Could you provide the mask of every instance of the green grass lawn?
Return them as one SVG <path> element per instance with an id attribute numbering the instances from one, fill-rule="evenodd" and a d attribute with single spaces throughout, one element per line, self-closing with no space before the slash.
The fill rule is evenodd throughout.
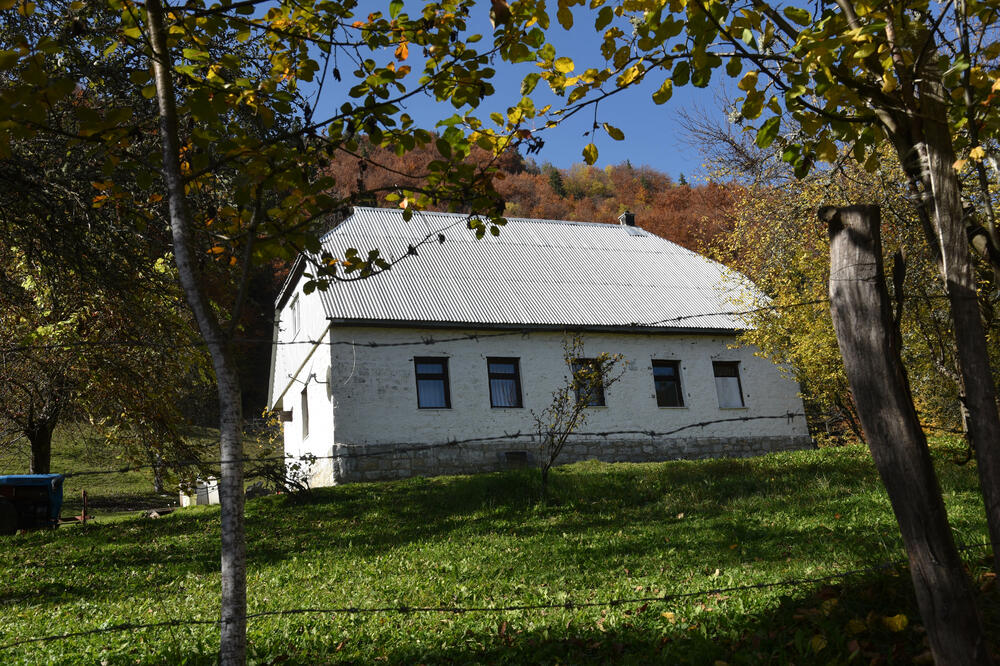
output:
<path id="1" fill-rule="evenodd" d="M 79 473 L 97 470 L 119 470 L 128 466 L 143 465 L 145 460 L 130 460 L 108 449 L 102 438 L 95 437 L 92 430 L 84 425 L 67 425 L 58 428 L 53 436 L 51 472 L 65 474 L 63 517 L 78 515 L 82 508 L 82 491 L 86 490 L 88 495 L 88 512 L 99 522 L 126 514 L 150 509 L 178 506 L 179 498 L 176 475 L 167 477 L 163 494 L 155 492 L 152 471 L 147 467 L 124 473 L 74 475 Z M 212 429 L 202 428 L 188 428 L 186 438 L 203 461 L 218 459 L 218 432 Z M 24 446 L 0 456 L 0 474 L 28 474 L 28 449 Z M 261 445 L 252 438 L 248 438 L 244 448 L 249 455 L 254 455 Z"/>
<path id="2" fill-rule="evenodd" d="M 248 503 L 250 613 L 301 608 L 456 606 L 475 607 L 630 599 L 820 576 L 897 561 L 903 554 L 890 508 L 865 448 L 847 447 L 743 459 L 635 465 L 588 462 L 555 469 L 548 503 L 539 500 L 538 471 L 354 485 L 313 491 L 311 503 L 295 503 L 277 495 Z M 255 663 L 714 663 L 908 663 L 927 649 L 905 569 L 897 567 L 830 582 L 699 595 L 673 601 L 503 612 L 308 614 L 252 618 L 249 631 L 250 653 Z M 0 542 L 0 646 L 30 638 L 129 623 L 218 618 L 218 507 L 197 507 L 156 520 L 137 519 L 9 537 Z M 217 656 L 217 626 L 191 625 L 91 635 L 0 650 L 2 663 L 212 663 Z M 986 532 L 974 466 L 953 465 L 949 451 L 935 453 L 957 542 L 983 543 Z M 1000 637 L 1000 595 L 992 585 L 984 549 L 964 552 L 990 632 Z"/>

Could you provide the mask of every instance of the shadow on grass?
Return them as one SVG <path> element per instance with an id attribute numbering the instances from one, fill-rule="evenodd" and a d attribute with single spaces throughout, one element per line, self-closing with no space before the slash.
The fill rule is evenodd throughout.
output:
<path id="1" fill-rule="evenodd" d="M 927 654 L 926 633 L 920 622 L 906 569 L 854 577 L 835 585 L 808 585 L 793 589 L 760 611 L 739 612 L 734 595 L 713 595 L 684 601 L 623 606 L 613 610 L 597 608 L 568 615 L 558 609 L 545 612 L 460 615 L 442 614 L 422 623 L 421 618 L 389 614 L 356 622 L 340 617 L 303 616 L 294 619 L 279 632 L 250 625 L 249 650 L 252 661 L 271 664 L 553 664 L 711 664 L 719 660 L 731 665 L 836 663 L 907 664 Z M 144 644 L 157 647 L 131 652 L 142 663 L 168 663 L 184 655 L 189 663 L 214 663 L 214 656 L 204 642 L 196 659 L 171 642 L 171 637 L 162 632 Z M 995 589 L 977 592 L 977 603 L 983 614 L 985 634 L 993 639 L 995 657 L 1000 629 L 1000 593 Z M 989 564 L 984 558 L 974 570 Z"/>
<path id="2" fill-rule="evenodd" d="M 647 465 L 583 463 L 554 471 L 548 501 L 543 501 L 537 469 L 486 475 L 409 480 L 388 484 L 360 484 L 312 490 L 313 503 L 295 504 L 282 497 L 264 498 L 247 504 L 248 561 L 252 570 L 306 554 L 318 558 L 373 558 L 413 544 L 443 542 L 451 538 L 475 540 L 485 534 L 502 534 L 512 539 L 541 541 L 561 558 L 560 564 L 594 571 L 594 576 L 613 577 L 630 562 L 642 558 L 670 567 L 671 556 L 655 557 L 674 546 L 685 551 L 685 567 L 694 559 L 715 567 L 775 563 L 793 557 L 822 560 L 835 528 L 817 521 L 816 515 L 832 515 L 837 503 L 878 486 L 866 455 L 850 451 L 836 455 L 790 455 Z M 60 529 L 54 533 L 29 535 L 20 551 L 29 553 L 35 545 L 41 554 L 18 560 L 48 568 L 75 567 L 96 571 L 109 566 L 121 569 L 168 567 L 170 576 L 217 575 L 219 558 L 219 516 L 217 508 L 198 507 L 159 519 Z M 886 549 L 885 537 L 877 530 L 837 535 L 838 556 L 853 562 L 875 561 Z M 116 594 L 114 588 L 84 590 L 68 589 L 51 600 L 54 605 L 79 596 L 102 598 Z M 897 529 L 888 510 L 880 519 L 891 545 L 898 543 Z M 788 516 L 781 526 L 769 520 L 777 512 Z"/>

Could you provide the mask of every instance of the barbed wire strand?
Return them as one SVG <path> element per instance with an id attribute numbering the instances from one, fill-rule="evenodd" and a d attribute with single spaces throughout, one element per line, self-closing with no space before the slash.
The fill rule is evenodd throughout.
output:
<path id="1" fill-rule="evenodd" d="M 515 604 L 500 606 L 425 606 L 387 605 L 371 607 L 348 606 L 320 608 L 279 609 L 246 614 L 246 620 L 274 617 L 298 615 L 347 615 L 391 613 L 407 615 L 422 613 L 446 613 L 450 614 L 515 612 L 557 609 L 570 610 L 599 607 L 603 608 L 634 604 L 665 603 L 688 598 L 713 596 L 727 593 L 787 587 L 798 587 L 839 580 L 863 574 L 879 573 L 905 565 L 909 561 L 903 558 L 878 564 L 816 577 L 788 579 L 744 585 L 701 589 L 697 591 L 591 601 L 571 601 Z M 0 650 L 7 650 L 24 645 L 49 642 L 100 634 L 191 625 L 219 625 L 221 620 L 192 619 L 172 620 L 149 623 L 123 623 L 87 630 L 24 639 L 1 645 Z M 995 546 L 992 542 L 970 544 L 956 547 L 961 551 Z"/>
<path id="2" fill-rule="evenodd" d="M 272 346 L 311 345 L 366 347 L 373 348 L 430 345 L 461 341 L 511 336 L 526 336 L 537 333 L 558 332 L 558 329 L 543 329 L 524 327 L 497 333 L 478 333 L 442 338 L 423 336 L 420 340 L 396 342 L 377 342 L 333 341 L 308 339 L 279 341 L 268 338 L 234 337 L 230 341 L 235 344 L 268 344 Z M 80 340 L 60 343 L 16 345 L 0 348 L 0 353 L 10 353 L 78 348 L 83 347 L 127 347 L 169 349 L 196 348 L 207 346 L 203 340 L 173 343 L 162 343 L 140 340 Z M 803 302 L 780 305 L 771 305 L 745 310 L 728 310 L 681 315 L 652 322 L 631 322 L 622 326 L 636 329 L 655 328 L 667 323 L 719 316 L 738 317 L 768 311 L 777 311 L 830 302 L 829 299 L 817 299 Z M 472 322 L 441 322 L 457 328 L 473 328 L 477 325 Z M 579 327 L 565 325 L 566 330 L 574 330 Z"/>
<path id="3" fill-rule="evenodd" d="M 496 435 L 454 439 L 442 442 L 414 445 L 396 445 L 392 443 L 369 445 L 338 445 L 344 447 L 367 448 L 378 445 L 379 450 L 350 451 L 344 450 L 328 455 L 279 456 L 245 457 L 240 460 L 244 463 L 253 462 L 295 461 L 306 462 L 318 460 L 332 460 L 374 457 L 418 452 L 448 447 L 459 447 L 470 444 L 510 441 L 539 438 L 540 434 L 533 432 L 517 432 Z M 687 430 L 725 423 L 785 419 L 790 421 L 796 418 L 807 416 L 802 412 L 785 412 L 773 415 L 744 416 L 696 422 L 663 431 L 632 429 L 628 430 L 584 431 L 571 433 L 571 438 L 606 438 L 621 435 L 639 435 L 652 438 L 669 436 Z M 226 465 L 241 461 L 225 460 L 185 459 L 123 466 L 119 468 L 99 470 L 82 470 L 63 474 L 64 478 L 128 473 L 148 469 L 168 467 L 202 467 Z"/>

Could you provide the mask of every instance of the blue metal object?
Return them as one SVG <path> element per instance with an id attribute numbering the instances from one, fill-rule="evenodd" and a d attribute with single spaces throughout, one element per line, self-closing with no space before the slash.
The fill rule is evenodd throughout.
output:
<path id="1" fill-rule="evenodd" d="M 63 482 L 65 477 L 61 474 L 36 474 L 32 475 L 10 475 L 0 476 L 0 502 L 4 501 L 13 506 L 17 513 L 17 529 L 33 529 L 56 526 L 59 520 L 63 499 Z"/>

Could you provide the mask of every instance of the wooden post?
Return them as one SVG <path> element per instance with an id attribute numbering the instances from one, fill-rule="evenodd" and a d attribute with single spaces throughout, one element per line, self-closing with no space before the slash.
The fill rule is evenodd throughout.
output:
<path id="1" fill-rule="evenodd" d="M 924 434 L 917 417 L 893 327 L 882 256 L 879 209 L 875 206 L 854 206 L 843 208 L 823 207 L 818 215 L 829 224 L 831 247 L 830 299 L 833 322 L 857 412 L 876 466 L 884 484 L 898 522 L 908 557 L 918 605 L 937 665 L 992 664 L 980 619 L 952 534 Z"/>

